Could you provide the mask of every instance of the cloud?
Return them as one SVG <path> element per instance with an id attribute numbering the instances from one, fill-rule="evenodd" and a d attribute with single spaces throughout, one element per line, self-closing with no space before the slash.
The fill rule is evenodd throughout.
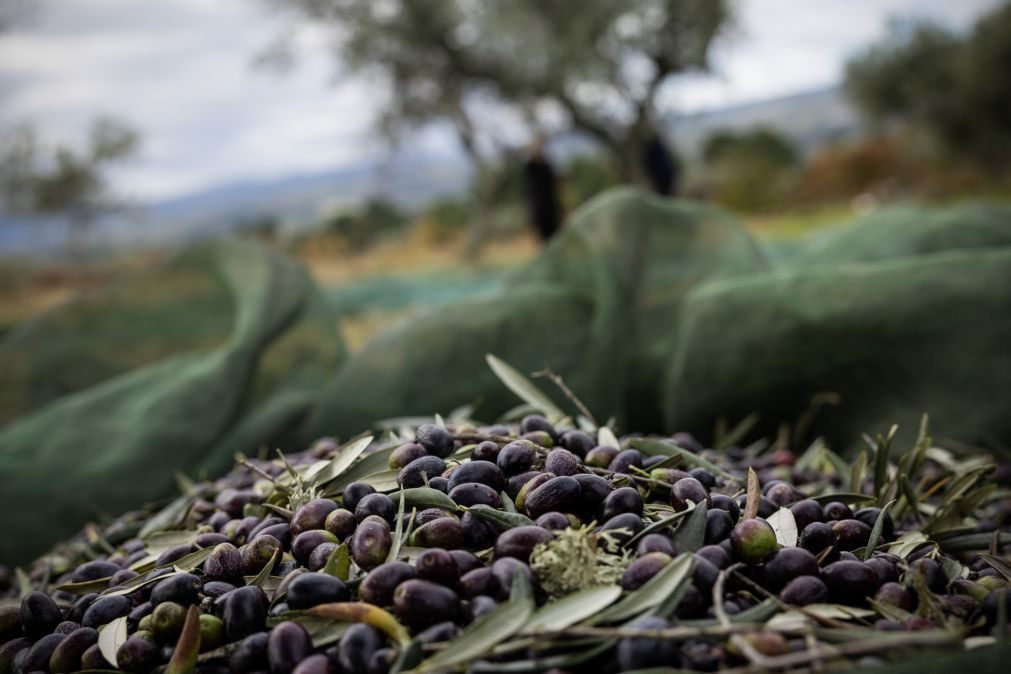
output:
<path id="1" fill-rule="evenodd" d="M 317 48 L 305 51 L 294 69 L 284 75 L 252 67 L 253 60 L 285 27 L 277 14 L 258 0 L 85 0 L 49 1 L 0 39 L 0 124 L 27 119 L 38 125 L 43 136 L 63 142 L 79 142 L 93 116 L 114 113 L 136 125 L 144 136 L 140 157 L 114 174 L 119 188 L 140 200 L 174 196 L 219 184 L 276 177 L 362 163 L 382 154 L 370 128 L 382 101 L 376 84 L 354 75 L 335 78 L 334 62 L 317 35 L 309 35 Z M 837 82 L 846 56 L 884 32 L 888 15 L 923 14 L 960 27 L 997 2 L 981 0 L 818 0 L 751 0 L 741 3 L 740 31 L 717 52 L 718 76 L 678 78 L 663 94 L 664 105 L 687 111 L 784 94 Z M 453 143 L 437 128 L 416 138 L 430 148 Z"/>

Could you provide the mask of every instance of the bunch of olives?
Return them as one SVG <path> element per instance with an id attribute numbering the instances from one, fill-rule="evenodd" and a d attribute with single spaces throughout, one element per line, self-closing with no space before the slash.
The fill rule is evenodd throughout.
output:
<path id="1" fill-rule="evenodd" d="M 1011 606 L 1005 553 L 1011 540 L 1011 500 L 992 489 L 960 511 L 985 484 L 1011 484 L 1009 467 L 960 474 L 938 451 L 923 458 L 908 481 L 919 496 L 884 488 L 868 475 L 822 471 L 814 457 L 760 446 L 709 451 L 686 433 L 663 438 L 629 437 L 608 447 L 583 430 L 559 427 L 534 414 L 514 426 L 422 425 L 410 436 L 376 444 L 354 461 L 344 460 L 348 448 L 324 439 L 308 451 L 277 461 L 246 461 L 215 483 L 200 483 L 160 514 L 127 514 L 99 532 L 93 529 L 56 549 L 29 569 L 30 589 L 0 568 L 0 674 L 97 670 L 295 674 L 380 674 L 426 667 L 425 659 L 452 647 L 470 627 L 515 598 L 521 578 L 539 607 L 561 600 L 554 572 L 538 562 L 548 549 L 575 575 L 584 566 L 607 562 L 609 570 L 617 587 L 616 602 L 636 596 L 644 607 L 614 624 L 587 619 L 524 642 L 510 631 L 459 667 L 489 672 L 509 661 L 511 669 L 614 672 L 664 666 L 710 672 L 761 662 L 783 671 L 808 664 L 794 655 L 811 649 L 812 627 L 938 635 L 936 643 L 951 646 L 951 638 L 1003 636 Z M 677 558 L 690 561 L 690 572 L 665 596 L 652 597 L 653 583 Z M 566 536 L 582 535 L 593 551 L 588 559 L 564 558 Z M 882 648 L 859 661 L 863 665 L 904 651 Z"/>

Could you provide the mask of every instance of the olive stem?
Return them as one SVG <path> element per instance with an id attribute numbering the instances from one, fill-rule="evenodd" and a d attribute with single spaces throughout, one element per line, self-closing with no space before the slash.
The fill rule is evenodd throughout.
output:
<path id="1" fill-rule="evenodd" d="M 592 423 L 595 427 L 600 425 L 589 410 L 575 394 L 565 383 L 562 377 L 548 368 L 531 374 L 535 378 L 544 377 L 552 381 L 577 408 L 582 415 Z"/>
<path id="2" fill-rule="evenodd" d="M 731 624 L 728 616 L 723 605 L 723 600 L 724 588 L 727 575 L 741 566 L 738 562 L 726 569 L 721 570 L 713 587 L 712 596 L 714 614 L 721 626 L 726 627 Z"/>

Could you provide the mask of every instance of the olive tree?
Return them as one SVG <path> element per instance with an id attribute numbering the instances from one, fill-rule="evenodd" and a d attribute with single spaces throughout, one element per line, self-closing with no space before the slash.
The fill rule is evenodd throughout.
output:
<path id="1" fill-rule="evenodd" d="M 867 115 L 877 121 L 895 121 L 927 130 L 951 154 L 995 165 L 1008 166 L 1011 153 L 1011 88 L 1006 83 L 1011 66 L 1011 3 L 1006 3 L 979 19 L 965 36 L 932 24 L 896 24 L 890 36 L 852 59 L 847 66 L 846 85 L 848 92 Z"/>
<path id="2" fill-rule="evenodd" d="M 543 129 L 580 131 L 596 141 L 613 161 L 619 176 L 627 180 L 636 174 L 640 144 L 648 136 L 659 90 L 677 74 L 708 69 L 712 42 L 729 26 L 731 0 L 516 0 L 487 2 L 472 0 L 272 0 L 278 5 L 297 9 L 303 18 L 329 27 L 340 62 L 350 70 L 378 78 L 389 95 L 380 123 L 388 134 L 439 120 L 451 123 L 468 155 L 478 164 L 502 151 L 501 127 L 504 117 L 526 128 L 530 136 Z"/>
<path id="3" fill-rule="evenodd" d="M 65 218 L 71 227 L 71 245 L 83 237 L 97 217 L 119 208 L 120 202 L 110 191 L 105 174 L 108 165 L 127 158 L 135 152 L 138 142 L 137 132 L 120 121 L 103 117 L 92 124 L 86 147 L 79 150 L 64 146 L 46 147 L 40 142 L 34 128 L 28 125 L 17 126 L 0 133 L 0 203 L 7 212 L 16 215 Z"/>

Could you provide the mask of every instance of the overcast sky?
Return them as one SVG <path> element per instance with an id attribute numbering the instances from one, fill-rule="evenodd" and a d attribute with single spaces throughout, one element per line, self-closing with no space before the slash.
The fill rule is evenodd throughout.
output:
<path id="1" fill-rule="evenodd" d="M 118 187 L 138 199 L 166 198 L 234 182 L 270 179 L 357 164 L 381 152 L 381 145 L 371 138 L 370 125 L 381 98 L 369 83 L 352 77 L 339 77 L 316 35 L 304 35 L 305 51 L 297 67 L 283 74 L 254 66 L 254 60 L 285 29 L 287 19 L 269 11 L 261 0 L 32 0 L 40 4 L 0 37 L 0 126 L 23 120 L 35 122 L 44 137 L 78 142 L 94 115 L 116 114 L 140 129 L 144 140 L 139 157 L 117 175 Z M 680 79 L 661 98 L 666 108 L 687 112 L 768 98 L 838 83 L 846 57 L 885 34 L 889 17 L 925 17 L 961 29 L 985 11 L 1000 4 L 999 0 L 741 0 L 739 25 L 733 36 L 718 46 L 715 75 Z M 427 143 L 442 141 L 430 133 Z"/>

